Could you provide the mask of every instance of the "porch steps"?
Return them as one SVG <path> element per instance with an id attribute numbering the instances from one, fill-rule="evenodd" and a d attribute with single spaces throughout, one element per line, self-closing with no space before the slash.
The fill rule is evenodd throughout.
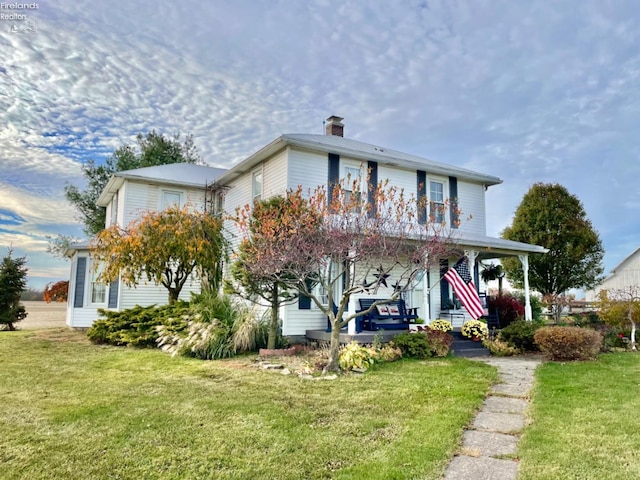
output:
<path id="1" fill-rule="evenodd" d="M 459 357 L 471 358 L 472 357 L 481 357 L 490 356 L 490 351 L 483 346 L 482 342 L 476 342 L 463 336 L 457 328 L 452 333 L 454 340 L 451 348 L 452 348 L 454 356 Z"/>

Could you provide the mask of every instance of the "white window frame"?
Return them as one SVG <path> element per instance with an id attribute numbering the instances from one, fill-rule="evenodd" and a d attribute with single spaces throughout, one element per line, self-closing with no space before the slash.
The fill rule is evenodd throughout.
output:
<path id="1" fill-rule="evenodd" d="M 165 188 L 160 190 L 159 201 L 159 211 L 163 211 L 167 209 L 171 206 L 176 205 L 175 203 L 170 205 L 165 202 L 165 195 L 169 194 L 172 195 L 177 195 L 179 198 L 177 205 L 181 209 L 184 205 L 185 192 L 181 190 Z"/>
<path id="2" fill-rule="evenodd" d="M 108 300 L 108 285 L 102 282 L 98 282 L 97 279 L 101 272 L 101 267 L 95 268 L 95 264 L 92 260 L 88 270 L 89 275 L 87 293 L 88 298 L 86 300 L 85 304 L 98 307 L 106 307 Z M 94 301 L 94 290 L 97 291 L 96 287 L 100 287 L 101 295 L 103 297 L 102 301 Z"/>
<path id="3" fill-rule="evenodd" d="M 115 193 L 112 198 L 111 202 L 110 215 L 110 226 L 116 225 L 118 221 L 118 204 L 119 192 L 115 192 Z"/>
<path id="4" fill-rule="evenodd" d="M 363 163 L 351 161 L 344 161 L 341 168 L 342 174 L 342 184 L 345 197 L 345 205 L 347 205 L 349 198 L 353 193 L 353 184 L 354 180 L 353 176 L 357 170 L 360 182 L 360 194 L 362 198 L 367 199 L 367 180 Z"/>
<path id="5" fill-rule="evenodd" d="M 430 176 L 427 179 L 427 218 L 431 219 L 432 215 L 432 204 L 439 204 L 443 206 L 442 217 L 436 215 L 440 212 L 435 211 L 434 222 L 439 223 L 443 222 L 448 223 L 449 219 L 449 213 L 446 204 L 448 197 L 448 180 L 442 177 Z M 442 184 L 442 199 L 434 199 L 432 192 L 432 183 Z"/>
<path id="6" fill-rule="evenodd" d="M 251 188 L 252 202 L 254 202 L 262 200 L 264 195 L 264 171 L 262 167 L 258 169 L 253 171 L 251 177 Z M 260 179 L 260 190 L 258 193 L 256 187 L 257 184 L 256 179 L 258 176 Z"/>

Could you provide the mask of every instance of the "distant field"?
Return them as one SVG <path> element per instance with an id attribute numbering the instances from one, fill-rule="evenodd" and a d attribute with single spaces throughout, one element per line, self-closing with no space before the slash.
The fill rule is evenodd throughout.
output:
<path id="1" fill-rule="evenodd" d="M 25 307 L 28 314 L 27 318 L 16 324 L 17 328 L 22 330 L 31 329 L 52 328 L 63 327 L 67 324 L 65 322 L 67 302 L 59 303 L 47 303 L 43 301 L 25 301 L 22 302 Z"/>

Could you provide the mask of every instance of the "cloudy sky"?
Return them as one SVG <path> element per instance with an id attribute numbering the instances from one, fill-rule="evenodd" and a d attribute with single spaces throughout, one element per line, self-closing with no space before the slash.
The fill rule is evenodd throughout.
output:
<path id="1" fill-rule="evenodd" d="M 410 1 L 290 0 L 167 1 L 46 0 L 37 2 L 38 10 L 1 10 L 0 27 L 0 257 L 13 245 L 14 253 L 29 257 L 30 286 L 40 288 L 48 281 L 68 279 L 68 264 L 46 254 L 47 235 L 81 235 L 81 227 L 63 194 L 66 183 L 82 186 L 81 164 L 89 159 L 102 161 L 119 146 L 133 142 L 137 132 L 192 133 L 203 159 L 211 166 L 228 168 L 283 133 L 322 133 L 322 120 L 332 114 L 345 117 L 345 136 L 498 176 L 505 182 L 487 191 L 488 234 L 497 236 L 510 222 L 520 200 L 534 182 L 559 182 L 580 198 L 606 249 L 605 266 L 608 271 L 640 245 L 640 28 L 640 12 L 635 1 L 437 0 Z"/>

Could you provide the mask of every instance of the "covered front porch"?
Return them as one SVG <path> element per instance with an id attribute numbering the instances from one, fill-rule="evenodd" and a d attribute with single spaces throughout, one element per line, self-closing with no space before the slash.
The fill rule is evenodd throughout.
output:
<path id="1" fill-rule="evenodd" d="M 506 257 L 515 257 L 520 260 L 524 275 L 525 319 L 530 321 L 532 317 L 528 279 L 528 260 L 530 254 L 546 253 L 546 249 L 540 246 L 485 236 L 473 236 L 466 234 L 458 239 L 456 256 L 440 259 L 439 264 L 417 275 L 410 287 L 402 292 L 400 301 L 404 304 L 428 325 L 432 321 L 440 318 L 449 320 L 455 328 L 460 328 L 465 321 L 471 318 L 465 307 L 458 302 L 448 282 L 443 278 L 445 274 L 461 256 L 467 257 L 472 280 L 478 291 L 486 293 L 487 285 L 480 280 L 481 263 Z M 395 327 L 392 331 L 368 329 L 366 323 L 353 319 L 341 335 L 348 344 L 348 338 L 357 339 L 362 338 L 364 343 L 370 343 L 367 339 L 373 341 L 373 337 L 383 332 L 383 338 L 390 337 L 398 333 Z M 351 297 L 349 312 L 357 312 L 362 310 L 363 295 L 356 295 Z M 328 338 L 329 333 L 317 330 L 307 330 L 306 338 L 321 339 Z M 399 330 L 407 332 L 408 328 L 403 328 Z M 376 296 L 380 297 L 382 293 L 378 292 Z M 390 277 L 389 284 L 394 279 Z"/>

